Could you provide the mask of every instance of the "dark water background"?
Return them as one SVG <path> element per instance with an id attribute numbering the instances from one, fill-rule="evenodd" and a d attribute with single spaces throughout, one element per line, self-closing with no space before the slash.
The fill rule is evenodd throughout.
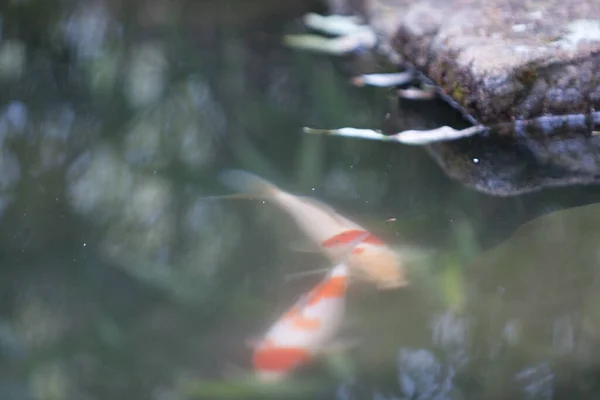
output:
<path id="1" fill-rule="evenodd" d="M 336 368 L 318 364 L 312 374 L 325 378 L 307 398 L 372 399 L 510 399 L 593 398 L 597 392 L 598 271 L 594 206 L 517 235 L 508 246 L 489 252 L 526 221 L 561 209 L 598 201 L 600 191 L 593 187 L 547 190 L 517 197 L 499 198 L 475 192 L 448 178 L 422 148 L 346 139 L 302 136 L 301 126 L 405 129 L 460 123 L 453 111 L 436 102 L 395 103 L 389 90 L 351 87 L 347 79 L 354 73 L 384 70 L 384 62 L 367 54 L 336 58 L 289 50 L 280 45 L 281 34 L 302 31 L 298 18 L 308 11 L 325 11 L 318 2 L 236 1 L 29 1 L 6 2 L 0 9 L 0 399 L 186 399 L 185 386 L 196 382 L 235 387 L 235 376 L 248 369 L 250 355 L 243 341 L 259 334 L 315 279 L 285 280 L 291 273 L 328 266 L 322 258 L 292 250 L 302 236 L 282 212 L 261 201 L 205 200 L 206 196 L 228 193 L 215 179 L 220 170 L 233 167 L 251 170 L 295 192 L 313 195 L 355 218 L 393 244 L 438 251 L 437 259 L 415 272 L 414 285 L 401 293 L 357 293 L 351 300 L 352 335 L 361 342 Z M 239 389 L 238 398 L 262 398 L 249 389 Z"/>

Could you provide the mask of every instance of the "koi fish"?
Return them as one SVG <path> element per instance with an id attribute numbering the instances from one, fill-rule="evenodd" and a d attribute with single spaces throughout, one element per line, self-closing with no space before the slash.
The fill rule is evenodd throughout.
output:
<path id="1" fill-rule="evenodd" d="M 403 263 L 399 253 L 395 252 L 380 239 L 358 224 L 342 216 L 330 207 L 312 198 L 297 196 L 282 190 L 266 180 L 248 172 L 237 170 L 230 170 L 221 173 L 221 180 L 227 185 L 241 192 L 255 194 L 259 197 L 272 200 L 292 217 L 301 229 L 335 265 L 339 263 L 341 255 L 345 253 L 352 242 L 362 235 L 366 236 L 352 250 L 347 262 L 352 277 L 374 284 L 381 289 L 392 289 L 402 287 L 407 284 Z"/>
<path id="2" fill-rule="evenodd" d="M 254 348 L 253 359 L 253 366 L 258 380 L 262 382 L 276 382 L 284 378 L 297 368 L 310 362 L 323 351 L 340 329 L 345 311 L 345 300 L 348 283 L 348 266 L 342 263 L 335 266 L 323 280 L 304 296 L 271 327 L 262 341 Z"/>

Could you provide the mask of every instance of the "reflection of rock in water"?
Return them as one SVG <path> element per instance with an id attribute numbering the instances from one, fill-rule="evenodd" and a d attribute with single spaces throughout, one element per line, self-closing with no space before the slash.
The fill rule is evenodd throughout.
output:
<path id="1" fill-rule="evenodd" d="M 19 161 L 14 154 L 7 149 L 2 149 L 0 144 L 0 171 L 2 171 L 0 174 L 0 215 L 4 210 L 14 199 L 13 191 L 20 178 L 21 173 Z"/>
<path id="2" fill-rule="evenodd" d="M 168 167 L 182 164 L 195 173 L 200 173 L 215 160 L 216 140 L 224 132 L 225 122 L 220 106 L 216 103 L 208 86 L 202 81 L 192 77 L 173 89 L 169 96 L 153 105 L 138 112 L 123 140 L 123 158 L 108 144 L 101 145 L 83 155 L 70 166 L 68 192 L 73 209 L 106 227 L 102 248 L 107 257 L 137 278 L 168 293 L 177 298 L 187 300 L 205 300 L 218 291 L 216 280 L 238 234 L 237 219 L 215 202 L 203 201 L 192 195 L 183 198 L 181 193 L 161 171 Z"/>
<path id="3" fill-rule="evenodd" d="M 35 400 L 67 400 L 73 398 L 73 389 L 70 381 L 69 374 L 63 363 L 57 362 L 43 363 L 35 367 L 30 375 L 30 389 Z"/>
<path id="4" fill-rule="evenodd" d="M 466 306 L 462 313 L 448 312 L 435 315 L 430 312 L 431 343 L 415 342 L 410 332 L 415 328 L 416 317 L 402 318 L 402 308 L 408 303 L 415 314 L 421 314 L 420 303 L 406 299 L 394 303 L 393 311 L 385 313 L 388 320 L 401 320 L 402 324 L 389 329 L 397 338 L 396 344 L 385 344 L 388 351 L 399 347 L 396 381 L 401 391 L 395 397 L 417 399 L 506 399 L 598 398 L 597 361 L 600 354 L 600 315 L 598 308 L 600 273 L 598 243 L 600 239 L 600 207 L 596 204 L 548 214 L 530 222 L 515 231 L 507 241 L 477 258 L 472 264 L 464 266 Z M 382 324 L 370 324 L 376 331 L 366 347 L 371 355 L 376 352 L 388 333 Z M 385 375 L 387 371 L 380 369 L 385 357 L 380 357 L 376 363 L 369 364 L 369 371 L 377 369 L 377 375 Z M 377 387 L 391 385 L 388 379 Z M 360 393 L 358 385 L 352 393 Z M 372 394 L 364 398 L 380 398 Z"/>
<path id="5" fill-rule="evenodd" d="M 4 107 L 0 116 L 0 140 L 20 135 L 26 128 L 28 121 L 28 114 L 29 114 L 27 106 L 23 103 L 19 101 L 13 101 Z"/>
<path id="6" fill-rule="evenodd" d="M 520 387 L 523 395 L 525 399 L 552 399 L 554 394 L 555 376 L 550 367 L 547 363 L 542 363 L 540 364 L 528 367 L 520 371 L 515 374 L 515 379 Z"/>
<path id="7" fill-rule="evenodd" d="M 133 176 L 127 165 L 118 157 L 109 146 L 99 146 L 89 152 L 85 153 L 75 160 L 69 168 L 67 178 L 68 183 L 67 190 L 68 200 L 75 211 L 82 214 L 97 214 L 100 219 L 113 217 L 123 206 L 133 181 Z"/>
<path id="8" fill-rule="evenodd" d="M 65 166 L 102 130 L 97 118 L 81 112 L 69 102 L 56 101 L 51 105 L 40 107 L 36 101 L 27 102 L 13 101 L 0 109 L 0 168 L 2 172 L 0 179 L 0 211 L 3 215 L 3 223 L 13 228 L 0 232 L 1 240 L 4 248 L 21 253 L 25 250 L 42 249 L 50 243 L 63 243 L 70 232 L 65 219 L 63 180 Z M 2 209 L 10 205 L 9 211 L 4 213 Z"/>
<path id="9" fill-rule="evenodd" d="M 600 137 L 590 136 L 592 115 L 587 118 L 582 115 L 567 118 L 553 117 L 545 117 L 529 122 L 516 122 L 509 127 L 501 128 L 509 131 L 510 135 L 498 135 L 502 131 L 492 131 L 490 138 L 476 137 L 468 139 L 429 145 L 427 150 L 448 175 L 477 190 L 494 195 L 509 196 L 537 190 L 548 187 L 595 183 L 600 182 Z"/>
<path id="10" fill-rule="evenodd" d="M 438 360 L 434 354 L 427 350 L 423 349 L 416 350 L 402 349 L 399 353 L 398 360 L 399 382 L 403 395 L 409 398 L 427 399 L 442 398 L 452 398 L 453 384 L 452 380 L 455 374 L 452 366 L 445 366 Z"/>
<path id="11" fill-rule="evenodd" d="M 26 63 L 26 47 L 21 41 L 15 40 L 3 40 L 0 44 L 0 81 L 9 81 L 7 80 L 17 81 L 21 76 Z"/>
<path id="12" fill-rule="evenodd" d="M 84 382 L 93 382 L 92 377 L 86 375 L 83 360 L 84 347 L 92 342 L 103 347 L 106 343 L 95 342 L 104 326 L 102 319 L 102 310 L 103 306 L 99 306 L 92 290 L 88 287 L 82 287 L 71 271 L 65 272 L 63 262 L 51 262 L 46 261 L 42 264 L 19 265 L 12 268 L 5 266 L 4 270 L 12 270 L 12 275 L 19 278 L 2 286 L 3 299 L 2 306 L 5 310 L 9 303 L 11 307 L 10 316 L 3 325 L 0 340 L 4 362 L 11 361 L 11 372 L 8 376 L 16 378 L 12 371 L 20 371 L 26 382 L 6 382 L 7 375 L 3 375 L 0 391 L 0 397 L 8 399 L 70 399 L 85 398 L 79 391 Z M 98 363 L 101 356 L 88 356 L 88 362 L 91 357 Z M 21 392 L 28 395 L 15 395 Z"/>
<path id="13" fill-rule="evenodd" d="M 99 55 L 102 51 L 107 38 L 114 39 L 117 34 L 117 24 L 111 18 L 109 11 L 103 2 L 82 2 L 76 6 L 75 10 L 62 22 L 61 30 L 62 38 L 73 50 L 78 57 L 85 60 L 91 59 Z"/>
<path id="14" fill-rule="evenodd" d="M 191 77 L 177 88 L 172 95 L 151 109 L 140 112 L 133 121 L 123 141 L 125 160 L 134 167 L 161 168 L 176 160 L 195 172 L 210 165 L 216 158 L 216 140 L 223 135 L 226 125 L 224 115 L 219 104 L 215 100 L 208 85 L 195 77 Z"/>
<path id="15" fill-rule="evenodd" d="M 239 232 L 237 217 L 228 213 L 220 204 L 193 196 L 184 199 L 167 179 L 158 176 L 134 173 L 109 145 L 100 145 L 90 152 L 84 154 L 71 165 L 68 176 L 68 196 L 73 209 L 104 229 L 101 247 L 108 258 L 138 279 L 165 291 L 170 295 L 183 300 L 206 300 L 219 291 L 216 280 L 237 239 Z"/>
<path id="16" fill-rule="evenodd" d="M 479 390 L 491 394 L 515 385 L 525 398 L 550 398 L 558 386 L 574 379 L 590 384 L 590 373 L 596 370 L 600 341 L 600 317 L 596 310 L 600 278 L 597 245 L 600 238 L 600 207 L 595 204 L 552 213 L 529 222 L 520 228 L 505 242 L 478 258 L 468 270 L 467 274 L 470 287 L 468 309 L 475 319 L 473 334 L 474 354 L 478 355 L 469 367 L 471 373 L 488 379 L 488 386 Z M 595 389 L 577 385 L 570 388 L 581 395 L 589 396 Z"/>
<path id="17" fill-rule="evenodd" d="M 128 67 L 125 93 L 130 104 L 134 108 L 139 108 L 150 105 L 158 101 L 163 92 L 165 87 L 166 75 L 168 64 L 163 47 L 159 44 L 155 43 L 144 43 L 134 47 Z"/>
<path id="18" fill-rule="evenodd" d="M 467 319 L 449 311 L 433 319 L 433 323 L 432 342 L 445 351 L 447 361 L 455 370 L 459 370 L 468 363 L 469 328 Z"/>
<path id="19" fill-rule="evenodd" d="M 13 137 L 23 131 L 27 122 L 27 109 L 21 102 L 12 102 L 0 111 L 0 208 L 0 216 L 4 210 L 14 199 L 14 191 L 21 176 L 21 168 L 19 160 L 7 145 L 7 139 Z"/>

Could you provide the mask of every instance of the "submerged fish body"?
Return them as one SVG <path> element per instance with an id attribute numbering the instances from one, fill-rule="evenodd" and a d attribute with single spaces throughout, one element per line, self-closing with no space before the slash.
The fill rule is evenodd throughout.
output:
<path id="1" fill-rule="evenodd" d="M 266 180 L 248 172 L 236 170 L 225 171 L 221 176 L 222 180 L 229 186 L 237 190 L 270 199 L 289 214 L 304 232 L 333 263 L 338 263 L 343 256 L 350 250 L 351 254 L 347 261 L 352 276 L 358 279 L 372 283 L 383 289 L 399 288 L 407 284 L 400 255 L 389 247 L 380 239 L 358 224 L 342 216 L 330 207 L 312 198 L 297 196 L 282 190 Z M 366 235 L 364 239 L 350 249 L 350 244 L 362 235 Z"/>
<path id="2" fill-rule="evenodd" d="M 333 268 L 327 276 L 305 296 L 304 296 L 273 325 L 267 333 L 264 339 L 255 347 L 253 357 L 253 365 L 258 379 L 262 382 L 276 382 L 287 376 L 298 367 L 308 363 L 323 350 L 340 329 L 345 309 L 345 299 L 348 282 L 348 267 L 344 264 L 339 264 Z"/>

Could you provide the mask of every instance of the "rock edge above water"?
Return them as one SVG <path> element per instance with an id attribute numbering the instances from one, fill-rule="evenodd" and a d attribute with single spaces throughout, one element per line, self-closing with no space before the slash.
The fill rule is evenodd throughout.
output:
<path id="1" fill-rule="evenodd" d="M 364 14 L 381 39 L 388 42 L 404 63 L 414 66 L 438 85 L 472 122 L 490 125 L 521 119 L 532 119 L 545 114 L 563 115 L 581 113 L 586 114 L 600 107 L 600 3 L 596 0 L 583 0 L 564 2 L 556 0 L 492 0 L 488 1 L 468 0 L 329 0 L 331 13 L 352 12 Z"/>

